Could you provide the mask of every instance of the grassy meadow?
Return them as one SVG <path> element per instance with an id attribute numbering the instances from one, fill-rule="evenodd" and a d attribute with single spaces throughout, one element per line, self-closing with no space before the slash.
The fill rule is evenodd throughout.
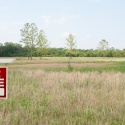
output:
<path id="1" fill-rule="evenodd" d="M 14 63 L 10 64 L 1 64 L 1 66 L 8 66 L 8 99 L 0 99 L 0 125 L 125 125 L 125 58 L 97 58 L 79 57 L 71 59 L 71 63 L 72 71 L 68 65 L 68 58 L 64 57 L 44 57 L 40 60 L 41 59 L 33 57 L 33 60 L 28 60 L 24 57 L 20 58 L 18 57 Z"/>

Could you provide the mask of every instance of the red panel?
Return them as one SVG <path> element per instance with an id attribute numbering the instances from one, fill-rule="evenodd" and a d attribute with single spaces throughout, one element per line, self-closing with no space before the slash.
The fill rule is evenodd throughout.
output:
<path id="1" fill-rule="evenodd" d="M 7 68 L 5 67 L 0 67 L 0 98 L 7 98 Z"/>

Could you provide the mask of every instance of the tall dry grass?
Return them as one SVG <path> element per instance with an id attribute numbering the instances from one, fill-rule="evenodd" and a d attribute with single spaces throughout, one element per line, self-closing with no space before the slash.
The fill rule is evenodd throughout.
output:
<path id="1" fill-rule="evenodd" d="M 104 72 L 100 73 L 96 72 L 87 73 L 73 72 L 69 73 L 63 72 L 47 72 L 40 70 L 31 70 L 29 69 L 25 70 L 20 68 L 15 69 L 10 66 L 8 82 L 9 82 L 8 99 L 6 100 L 0 100 L 0 124 L 7 125 L 67 125 L 124 125 L 125 123 L 125 74 L 112 72 L 108 73 L 109 72 Z"/>

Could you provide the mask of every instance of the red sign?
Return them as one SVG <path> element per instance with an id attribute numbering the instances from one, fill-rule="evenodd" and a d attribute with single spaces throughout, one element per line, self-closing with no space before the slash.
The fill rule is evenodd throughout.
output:
<path id="1" fill-rule="evenodd" d="M 5 67 L 0 67 L 0 98 L 7 98 L 7 68 Z"/>

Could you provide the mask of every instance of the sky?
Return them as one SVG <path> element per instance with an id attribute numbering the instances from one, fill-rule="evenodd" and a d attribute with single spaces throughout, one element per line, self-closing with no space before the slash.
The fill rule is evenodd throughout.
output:
<path id="1" fill-rule="evenodd" d="M 25 23 L 35 23 L 39 30 L 43 30 L 50 44 L 50 47 L 54 47 L 58 48 L 62 47 L 66 47 L 66 39 L 69 34 L 73 34 L 75 37 L 77 49 L 96 49 L 100 40 L 104 39 L 109 42 L 109 47 L 113 47 L 121 50 L 125 48 L 125 0 L 0 0 L 0 43 L 11 42 L 20 43 L 21 38 L 20 31 L 24 26 Z"/>

